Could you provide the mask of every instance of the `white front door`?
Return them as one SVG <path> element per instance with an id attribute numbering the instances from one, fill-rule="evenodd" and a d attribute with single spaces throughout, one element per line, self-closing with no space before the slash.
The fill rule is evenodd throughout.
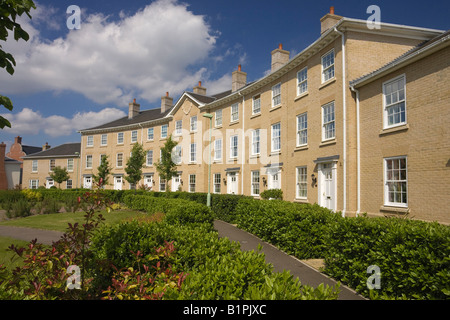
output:
<path id="1" fill-rule="evenodd" d="M 122 190 L 123 180 L 122 176 L 115 176 L 114 179 L 114 190 Z"/>
<path id="2" fill-rule="evenodd" d="M 151 190 L 152 190 L 153 184 L 153 175 L 147 175 L 145 176 L 144 177 L 144 185 Z"/>
<path id="3" fill-rule="evenodd" d="M 275 169 L 270 169 L 267 171 L 268 179 L 268 189 L 281 189 L 281 172 L 279 168 Z"/>
<path id="4" fill-rule="evenodd" d="M 48 180 L 47 178 L 46 184 L 46 188 L 49 189 L 53 186 L 54 186 L 54 180 L 49 178 Z"/>
<path id="5" fill-rule="evenodd" d="M 181 183 L 179 182 L 181 182 L 180 175 L 176 175 L 178 176 L 173 176 L 172 179 L 172 184 L 171 188 L 172 192 L 178 191 L 178 187 L 179 188 Z"/>
<path id="6" fill-rule="evenodd" d="M 85 176 L 84 179 L 83 187 L 87 189 L 91 189 L 92 187 L 92 177 L 90 176 Z"/>
<path id="7" fill-rule="evenodd" d="M 227 193 L 230 194 L 237 194 L 238 192 L 238 183 L 237 178 L 238 180 L 238 174 L 235 172 L 231 172 L 227 174 Z"/>
<path id="8" fill-rule="evenodd" d="M 331 163 L 324 163 L 320 165 L 319 175 L 320 173 L 319 190 L 319 197 L 320 205 L 331 210 L 336 211 L 336 173 L 335 166 Z"/>

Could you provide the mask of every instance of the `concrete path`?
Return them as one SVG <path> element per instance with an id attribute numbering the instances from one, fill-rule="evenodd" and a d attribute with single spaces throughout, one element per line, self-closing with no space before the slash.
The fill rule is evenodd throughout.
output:
<path id="1" fill-rule="evenodd" d="M 289 271 L 294 277 L 299 279 L 302 284 L 316 287 L 322 283 L 332 286 L 336 285 L 336 281 L 321 273 L 298 259 L 283 252 L 272 245 L 265 242 L 255 236 L 232 225 L 222 221 L 216 220 L 214 223 L 214 227 L 218 232 L 220 237 L 227 237 L 229 240 L 239 242 L 241 245 L 241 249 L 245 251 L 257 250 L 259 243 L 262 247 L 262 251 L 265 255 L 266 262 L 271 263 L 274 267 L 274 271 L 281 272 L 285 270 Z M 365 298 L 358 294 L 353 290 L 341 284 L 340 289 L 339 300 L 366 300 Z"/>
<path id="2" fill-rule="evenodd" d="M 59 240 L 63 234 L 63 232 L 30 228 L 20 227 L 4 226 L 0 226 L 0 236 L 3 236 L 26 241 L 31 241 L 37 238 L 37 242 L 42 244 L 51 245 L 55 241 Z"/>

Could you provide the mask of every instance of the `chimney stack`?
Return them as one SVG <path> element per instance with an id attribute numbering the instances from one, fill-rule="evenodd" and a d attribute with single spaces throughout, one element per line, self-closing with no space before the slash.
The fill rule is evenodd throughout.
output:
<path id="1" fill-rule="evenodd" d="M 50 144 L 49 146 L 47 141 L 46 144 L 42 146 L 42 151 L 44 151 L 50 149 L 51 148 Z"/>
<path id="2" fill-rule="evenodd" d="M 5 167 L 5 159 L 6 143 L 5 145 L 3 141 L 0 145 L 0 190 L 6 190 L 8 189 L 8 185 Z"/>
<path id="3" fill-rule="evenodd" d="M 327 31 L 331 28 L 335 26 L 343 17 L 341 16 L 335 15 L 335 9 L 332 5 L 332 7 L 330 7 L 330 12 L 320 19 L 321 23 L 321 34 L 325 33 Z"/>
<path id="4" fill-rule="evenodd" d="M 273 50 L 271 54 L 272 55 L 271 72 L 273 72 L 277 70 L 283 66 L 288 62 L 289 62 L 290 56 L 290 52 L 285 50 L 283 50 L 282 45 L 280 42 L 278 49 Z"/>
<path id="5" fill-rule="evenodd" d="M 161 98 L 161 113 L 165 113 L 167 111 L 172 107 L 173 103 L 173 98 L 169 97 L 169 92 L 166 92 L 166 95 L 162 97 Z"/>
<path id="6" fill-rule="evenodd" d="M 206 88 L 202 87 L 202 83 L 200 80 L 198 83 L 198 86 L 194 87 L 193 90 L 194 93 L 202 95 L 206 95 Z"/>
<path id="7" fill-rule="evenodd" d="M 139 114 L 140 110 L 140 104 L 137 104 L 135 99 L 134 98 L 132 103 L 129 103 L 129 110 L 128 117 L 129 119 L 133 119 L 135 116 Z"/>
<path id="8" fill-rule="evenodd" d="M 232 74 L 232 92 L 233 92 L 237 91 L 243 87 L 247 84 L 247 73 L 246 73 L 241 70 L 242 68 L 240 64 L 238 66 L 238 70 L 234 71 Z"/>

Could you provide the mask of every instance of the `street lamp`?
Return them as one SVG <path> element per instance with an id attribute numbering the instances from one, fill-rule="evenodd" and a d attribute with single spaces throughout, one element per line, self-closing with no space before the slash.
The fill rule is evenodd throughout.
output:
<path id="1" fill-rule="evenodd" d="M 210 191 L 211 181 L 211 137 L 212 125 L 212 121 L 213 115 L 208 113 L 206 113 L 202 115 L 204 116 L 202 117 L 208 118 L 210 119 L 209 138 L 209 155 L 208 174 L 208 187 L 207 202 L 207 206 L 210 207 L 211 205 L 211 195 Z"/>

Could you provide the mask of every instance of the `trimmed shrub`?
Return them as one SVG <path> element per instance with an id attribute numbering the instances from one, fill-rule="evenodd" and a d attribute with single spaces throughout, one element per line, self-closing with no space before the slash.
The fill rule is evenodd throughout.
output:
<path id="1" fill-rule="evenodd" d="M 282 200 L 283 198 L 283 191 L 280 189 L 269 189 L 264 191 L 260 193 L 260 195 L 262 199 L 269 200 L 269 199 L 278 200 Z"/>

